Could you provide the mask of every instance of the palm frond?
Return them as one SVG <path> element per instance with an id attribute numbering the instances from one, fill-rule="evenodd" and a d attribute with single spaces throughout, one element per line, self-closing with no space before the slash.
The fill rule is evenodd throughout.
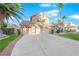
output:
<path id="1" fill-rule="evenodd" d="M 7 19 L 11 18 L 12 21 L 14 21 L 12 17 L 14 17 L 19 23 L 19 20 L 23 20 L 23 16 L 22 18 L 23 14 L 24 13 L 20 12 L 21 6 L 21 4 L 15 3 L 3 3 L 1 4 L 0 2 L 0 12 L 4 12 L 6 14 L 4 15 L 7 21 L 9 20 Z"/>

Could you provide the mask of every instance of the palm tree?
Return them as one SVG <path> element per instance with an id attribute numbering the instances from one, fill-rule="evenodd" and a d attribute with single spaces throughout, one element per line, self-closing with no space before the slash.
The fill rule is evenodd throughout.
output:
<path id="1" fill-rule="evenodd" d="M 21 17 L 23 14 L 20 10 L 22 9 L 21 4 L 15 3 L 0 3 L 0 27 L 1 25 L 4 21 L 5 20 L 7 20 L 8 23 L 9 17 L 13 22 L 14 20 L 15 18 L 19 23 L 19 20 L 23 20 L 23 18 Z M 1 30 L 0 28 L 0 32 L 1 34 Z M 1 36 L 1 35 L 0 34 L 0 36 Z"/>
<path id="2" fill-rule="evenodd" d="M 62 26 L 65 30 L 66 28 L 64 27 L 64 23 L 65 19 L 69 18 L 68 17 L 64 15 L 62 18 Z"/>
<path id="3" fill-rule="evenodd" d="M 58 23 L 61 23 L 62 21 L 62 15 L 61 10 L 64 6 L 64 4 L 63 3 L 59 3 L 58 5 L 59 11 L 59 18 L 57 19 Z"/>
<path id="4" fill-rule="evenodd" d="M 66 18 L 63 16 L 62 18 L 62 14 L 61 10 L 64 6 L 64 4 L 63 3 L 59 3 L 58 5 L 59 11 L 59 17 L 58 20 L 57 18 L 58 24 L 62 24 L 58 26 L 58 28 L 59 26 L 58 31 L 62 29 L 63 27 L 63 18 Z"/>
<path id="5" fill-rule="evenodd" d="M 22 17 L 20 17 L 24 14 L 20 11 L 22 9 L 21 4 L 15 3 L 0 3 L 0 24 L 3 23 L 4 20 L 6 19 L 8 23 L 8 20 L 10 17 L 12 21 L 14 21 L 14 17 L 19 23 L 19 19 L 22 20 Z"/>
<path id="6" fill-rule="evenodd" d="M 58 5 L 59 9 L 60 13 L 59 14 L 60 19 L 62 16 L 61 10 L 64 6 L 64 4 L 63 3 L 59 3 L 59 7 Z"/>
<path id="7" fill-rule="evenodd" d="M 68 18 L 68 17 L 64 15 L 62 18 L 62 22 L 64 22 L 64 20 Z"/>

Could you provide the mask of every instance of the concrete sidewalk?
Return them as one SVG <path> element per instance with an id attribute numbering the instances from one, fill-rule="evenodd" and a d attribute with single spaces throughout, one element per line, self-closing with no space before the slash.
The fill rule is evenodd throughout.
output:
<path id="1" fill-rule="evenodd" d="M 69 39 L 64 38 L 50 34 L 46 33 L 48 32 L 43 32 L 45 33 L 42 33 L 39 35 L 34 36 L 26 34 L 18 41 L 14 48 L 12 52 L 12 56 L 79 56 L 79 41 L 77 41 Z"/>

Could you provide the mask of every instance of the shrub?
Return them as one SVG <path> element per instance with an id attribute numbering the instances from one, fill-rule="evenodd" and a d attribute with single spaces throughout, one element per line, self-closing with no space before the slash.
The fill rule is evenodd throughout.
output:
<path id="1" fill-rule="evenodd" d="M 56 32 L 53 30 L 51 30 L 52 35 L 54 33 Z"/>
<path id="2" fill-rule="evenodd" d="M 14 34 L 14 28 L 4 28 L 2 29 L 3 33 L 4 34 L 5 34 L 9 35 Z"/>
<path id="3" fill-rule="evenodd" d="M 71 30 L 73 29 L 70 29 L 70 32 L 76 32 L 76 30 L 75 29 Z"/>
<path id="4" fill-rule="evenodd" d="M 61 31 L 62 30 L 57 30 L 56 33 L 60 33 Z"/>
<path id="5" fill-rule="evenodd" d="M 18 35 L 22 34 L 21 33 L 20 29 L 17 29 L 17 30 Z"/>

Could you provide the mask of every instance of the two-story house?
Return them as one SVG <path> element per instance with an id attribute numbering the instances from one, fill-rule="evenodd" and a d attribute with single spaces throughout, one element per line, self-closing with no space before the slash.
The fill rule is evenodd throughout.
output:
<path id="1" fill-rule="evenodd" d="M 49 24 L 50 19 L 49 18 L 46 14 L 42 13 L 37 13 L 39 14 L 33 15 L 30 19 L 30 21 L 34 23 L 39 23 L 43 24 L 43 27 L 47 27 Z"/>

